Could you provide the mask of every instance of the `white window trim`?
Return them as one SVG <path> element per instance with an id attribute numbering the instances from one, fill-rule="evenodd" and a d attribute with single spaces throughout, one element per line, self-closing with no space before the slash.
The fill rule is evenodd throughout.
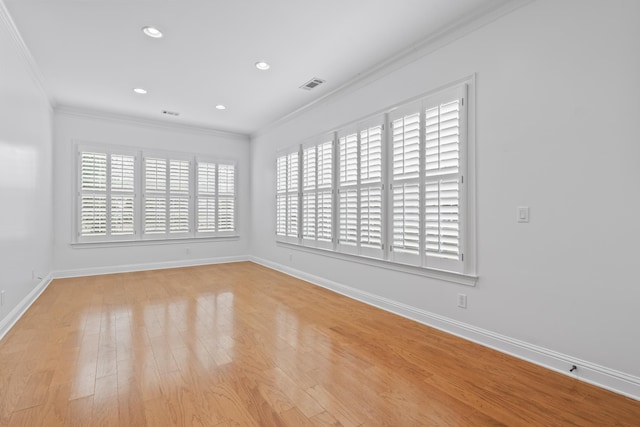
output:
<path id="1" fill-rule="evenodd" d="M 333 248 L 318 248 L 308 244 L 301 239 L 276 239 L 277 244 L 285 247 L 297 249 L 339 259 L 344 259 L 365 264 L 453 282 L 474 287 L 478 278 L 476 274 L 476 216 L 475 159 L 476 155 L 475 140 L 475 74 L 423 94 L 352 123 L 339 127 L 336 133 L 334 149 L 334 208 Z M 461 251 L 464 257 L 456 269 L 449 269 L 446 263 L 432 262 L 432 258 L 425 255 L 423 248 L 423 237 L 421 232 L 419 261 L 413 260 L 393 259 L 390 248 L 392 211 L 391 192 L 392 175 L 391 170 L 392 149 L 390 117 L 405 109 L 415 108 L 412 104 L 419 105 L 420 115 L 424 117 L 423 103 L 427 101 L 431 104 L 441 96 L 465 87 L 466 120 L 462 122 L 463 131 L 466 135 L 460 167 L 464 178 L 464 192 L 460 198 L 460 225 Z M 369 123 L 384 114 L 383 149 L 384 154 L 383 163 L 383 231 L 384 257 L 379 259 L 365 253 L 347 253 L 339 251 L 337 242 L 338 230 L 339 146 L 339 137 L 346 134 L 350 130 L 358 132 L 364 128 L 362 123 Z M 421 192 L 424 187 L 425 175 L 423 171 L 419 179 Z M 302 175 L 301 158 L 298 174 Z M 301 145 L 289 149 L 296 149 L 301 152 Z M 424 218 L 421 214 L 420 218 L 421 224 Z M 423 153 L 421 148 L 421 163 Z M 278 152 L 283 153 L 288 150 Z"/>
<path id="2" fill-rule="evenodd" d="M 77 248 L 125 246 L 132 246 L 150 244 L 165 244 L 195 241 L 235 240 L 240 239 L 238 219 L 238 174 L 237 161 L 233 159 L 179 152 L 151 150 L 133 147 L 73 140 L 74 149 L 73 156 L 74 195 L 72 199 L 72 221 L 70 245 Z M 107 154 L 107 156 L 121 154 L 134 156 L 134 169 L 135 173 L 134 192 L 134 234 L 130 236 L 80 236 L 80 225 L 81 163 L 80 154 L 84 151 L 90 151 Z M 143 229 L 144 201 L 144 157 L 151 157 L 178 160 L 186 160 L 190 161 L 189 198 L 189 225 L 190 231 L 186 233 L 167 233 L 144 235 Z M 233 165 L 235 171 L 234 176 L 234 230 L 222 232 L 196 232 L 196 213 L 195 208 L 197 161 L 204 161 L 219 164 Z"/>

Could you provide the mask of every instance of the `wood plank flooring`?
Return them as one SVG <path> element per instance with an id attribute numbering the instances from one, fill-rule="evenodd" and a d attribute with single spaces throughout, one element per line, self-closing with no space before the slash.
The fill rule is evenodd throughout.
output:
<path id="1" fill-rule="evenodd" d="M 538 425 L 543 426 L 640 426 L 640 403 L 365 305 L 253 263 L 236 263 L 220 265 L 55 280 L 0 343 L 0 426 L 494 426 Z"/>

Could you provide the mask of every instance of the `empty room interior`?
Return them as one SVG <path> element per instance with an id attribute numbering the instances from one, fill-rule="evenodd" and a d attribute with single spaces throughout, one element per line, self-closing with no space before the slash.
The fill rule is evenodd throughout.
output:
<path id="1" fill-rule="evenodd" d="M 640 2 L 636 0 L 269 0 L 151 2 L 0 0 L 0 426 L 401 426 L 640 425 L 640 280 L 636 277 L 640 237 L 640 128 Z"/>

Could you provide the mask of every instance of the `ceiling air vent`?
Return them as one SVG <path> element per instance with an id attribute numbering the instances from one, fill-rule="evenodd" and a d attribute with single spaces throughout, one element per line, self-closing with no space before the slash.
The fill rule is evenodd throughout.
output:
<path id="1" fill-rule="evenodd" d="M 314 78 L 309 81 L 304 84 L 305 85 L 300 86 L 301 89 L 307 90 L 311 90 L 322 84 L 326 81 L 318 78 Z"/>
<path id="2" fill-rule="evenodd" d="M 166 110 L 163 110 L 162 113 L 166 115 L 174 116 L 178 117 L 180 113 L 178 112 Z"/>

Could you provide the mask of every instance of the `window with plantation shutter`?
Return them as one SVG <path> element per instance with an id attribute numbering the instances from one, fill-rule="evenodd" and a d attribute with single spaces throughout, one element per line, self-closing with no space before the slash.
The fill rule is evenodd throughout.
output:
<path id="1" fill-rule="evenodd" d="M 460 153 L 464 112 L 464 91 L 460 90 L 442 98 L 426 101 L 424 108 L 424 137 L 425 141 L 424 156 L 424 250 L 427 265 L 442 267 L 460 265 L 462 260 L 461 237 L 461 187 L 463 183 Z"/>
<path id="2" fill-rule="evenodd" d="M 191 161 L 187 160 L 152 157 L 144 157 L 144 234 L 148 236 L 159 235 L 184 236 L 191 231 L 190 223 L 191 213 Z"/>
<path id="3" fill-rule="evenodd" d="M 391 192 L 391 244 L 392 258 L 397 261 L 410 262 L 414 264 L 420 264 L 420 136 L 420 115 L 418 105 L 415 111 L 391 120 L 392 157 Z"/>
<path id="4" fill-rule="evenodd" d="M 79 157 L 79 220 L 78 241 L 94 241 L 125 240 L 133 238 L 135 231 L 135 155 L 116 154 L 81 148 L 78 153 Z"/>
<path id="5" fill-rule="evenodd" d="M 276 203 L 277 208 L 276 217 L 276 235 L 279 240 L 293 242 L 297 241 L 300 233 L 299 228 L 299 193 L 300 153 L 297 149 L 295 151 L 282 155 L 277 158 L 276 167 L 277 180 Z"/>
<path id="6" fill-rule="evenodd" d="M 381 123 L 374 125 L 364 123 L 356 126 L 354 131 L 348 132 L 338 138 L 339 149 L 338 226 L 338 251 L 381 258 L 383 258 L 383 204 L 383 118 L 377 118 L 368 122 Z"/>
<path id="7" fill-rule="evenodd" d="M 237 196 L 236 187 L 237 173 L 235 161 L 211 161 L 204 157 L 193 155 L 158 151 L 150 152 L 113 146 L 93 147 L 79 145 L 78 149 L 76 237 L 73 243 L 145 240 L 162 240 L 174 238 L 199 238 L 236 237 L 237 227 Z M 136 197 L 141 192 L 143 197 Z"/>
<path id="8" fill-rule="evenodd" d="M 320 143 L 313 143 L 302 151 L 302 226 L 302 244 L 319 247 L 331 247 L 333 239 L 332 233 L 333 179 L 333 140 L 331 138 Z"/>
<path id="9" fill-rule="evenodd" d="M 197 233 L 223 234 L 235 231 L 236 201 L 235 170 L 235 164 L 227 164 L 198 161 L 197 166 L 197 217 L 196 221 Z"/>
<path id="10" fill-rule="evenodd" d="M 80 236 L 106 236 L 107 232 L 107 197 L 106 193 L 107 185 L 107 153 L 81 152 L 80 180 Z"/>
<path id="11" fill-rule="evenodd" d="M 110 200 L 110 220 L 111 234 L 121 236 L 133 235 L 135 232 L 135 157 L 126 155 L 111 155 L 111 174 L 110 185 L 111 189 Z"/>
<path id="12" fill-rule="evenodd" d="M 468 173 L 473 177 L 473 144 L 469 142 L 467 93 L 473 77 L 464 82 L 404 104 L 392 107 L 387 112 L 347 126 L 335 132 L 335 142 L 305 144 L 276 159 L 276 231 L 279 241 L 326 249 L 344 254 L 338 255 L 347 259 L 351 256 L 376 258 L 365 263 L 378 264 L 467 284 L 475 284 L 475 237 L 475 196 L 470 190 Z M 324 239 L 327 244 L 323 246 L 317 243 Z"/>
<path id="13" fill-rule="evenodd" d="M 454 89 L 429 97 L 391 113 L 393 164 L 391 168 L 392 216 L 391 221 L 392 243 L 390 259 L 400 262 L 452 271 L 462 271 L 464 267 L 462 211 L 464 195 L 463 156 L 465 141 L 466 108 L 464 102 L 466 95 L 466 86 L 462 85 Z"/>
<path id="14" fill-rule="evenodd" d="M 158 158 L 144 158 L 144 234 L 166 234 L 168 225 L 167 216 L 167 199 L 166 195 L 167 187 L 167 160 Z"/>
<path id="15" fill-rule="evenodd" d="M 216 183 L 217 165 L 214 163 L 198 162 L 197 169 L 197 232 L 210 232 L 212 233 L 216 231 Z"/>
<path id="16" fill-rule="evenodd" d="M 188 233 L 190 230 L 189 218 L 190 192 L 190 162 L 185 160 L 169 160 L 169 233 Z"/>
<path id="17" fill-rule="evenodd" d="M 231 232 L 235 231 L 235 221 L 236 213 L 235 208 L 236 202 L 235 165 L 227 164 L 219 164 L 218 169 L 218 191 L 217 230 L 219 232 Z"/>

